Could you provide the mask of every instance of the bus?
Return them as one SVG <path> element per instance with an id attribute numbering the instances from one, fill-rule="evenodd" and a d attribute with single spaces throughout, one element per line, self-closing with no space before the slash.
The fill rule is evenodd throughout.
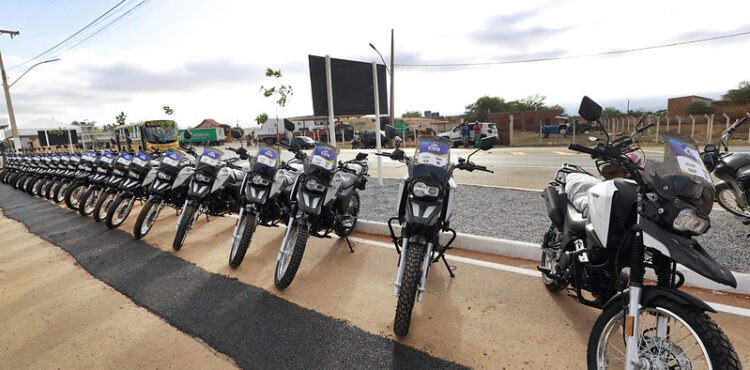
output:
<path id="1" fill-rule="evenodd" d="M 151 120 L 118 126 L 114 130 L 116 142 L 119 150 L 127 149 L 131 148 L 138 151 L 144 151 L 150 154 L 156 148 L 165 153 L 169 149 L 179 149 L 179 134 L 175 121 L 169 120 Z M 130 138 L 130 144 L 128 145 L 128 138 Z"/>

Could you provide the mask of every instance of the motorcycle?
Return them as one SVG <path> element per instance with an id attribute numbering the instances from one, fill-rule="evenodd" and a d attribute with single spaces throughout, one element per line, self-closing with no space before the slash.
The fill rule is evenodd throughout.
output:
<path id="1" fill-rule="evenodd" d="M 702 156 L 703 162 L 709 171 L 723 181 L 716 184 L 717 198 L 719 205 L 732 214 L 750 219 L 750 153 L 730 153 L 727 142 L 733 133 L 746 121 L 747 117 L 743 117 L 728 128 L 721 134 L 719 147 L 712 145 L 706 145 Z"/>
<path id="2" fill-rule="evenodd" d="M 105 151 L 99 155 L 96 161 L 95 171 L 89 180 L 89 186 L 86 192 L 80 197 L 78 211 L 83 216 L 87 216 L 93 213 L 106 185 L 107 179 L 112 175 L 113 163 L 117 157 L 113 152 Z"/>
<path id="3" fill-rule="evenodd" d="M 159 215 L 160 212 L 164 205 L 169 206 L 179 211 L 180 208 L 186 200 L 188 180 L 194 171 L 193 163 L 187 157 L 187 153 L 177 150 L 170 150 L 162 156 L 156 177 L 147 190 L 148 197 L 135 222 L 133 234 L 138 239 L 142 238 L 150 231 Z M 195 151 L 191 149 L 185 150 L 197 158 Z"/>
<path id="4" fill-rule="evenodd" d="M 61 158 L 60 164 L 62 167 L 57 180 L 54 185 L 52 185 L 51 193 L 52 200 L 56 203 L 64 202 L 67 191 L 71 184 L 75 179 L 75 175 L 78 169 L 78 166 L 80 162 L 80 156 L 76 153 L 72 153 L 70 154 L 64 154 Z"/>
<path id="5" fill-rule="evenodd" d="M 477 165 L 471 162 L 471 156 L 481 150 L 488 150 L 494 146 L 497 141 L 497 137 L 486 137 L 481 140 L 480 147 L 470 154 L 467 159 L 459 158 L 457 164 L 450 163 L 450 150 L 452 143 L 449 139 L 430 135 L 418 137 L 416 150 L 413 158 L 405 156 L 403 150 L 397 149 L 390 153 L 378 154 L 405 163 L 408 168 L 408 174 L 400 180 L 399 193 L 396 201 L 398 216 L 389 219 L 388 224 L 392 240 L 399 255 L 399 260 L 393 295 L 398 298 L 394 320 L 393 330 L 397 336 L 402 337 L 408 334 L 415 298 L 417 302 L 421 302 L 425 288 L 427 274 L 432 263 L 437 263 L 442 260 L 452 277 L 456 277 L 445 259 L 445 252 L 450 249 L 457 232 L 449 226 L 455 192 L 458 187 L 453 178 L 453 170 L 493 172 L 484 166 Z M 440 235 L 444 232 L 453 234 L 445 245 L 440 244 Z M 396 236 L 392 223 L 397 221 L 401 228 L 401 236 Z"/>
<path id="6" fill-rule="evenodd" d="M 303 165 L 299 159 L 294 159 L 286 163 L 280 162 L 280 153 L 271 146 L 261 143 L 254 161 L 250 165 L 250 171 L 245 173 L 240 192 L 239 217 L 232 236 L 232 247 L 230 252 L 229 263 L 230 267 L 237 268 L 242 262 L 246 253 L 257 225 L 274 226 L 279 222 L 286 223 L 291 210 L 290 195 L 298 175 L 303 170 Z"/>
<path id="7" fill-rule="evenodd" d="M 67 189 L 64 195 L 65 203 L 69 209 L 76 211 L 79 210 L 80 201 L 83 195 L 87 192 L 90 187 L 90 179 L 92 175 L 94 175 L 97 162 L 97 154 L 93 152 L 86 152 L 80 157 L 80 161 L 76 172 L 72 175 L 70 184 Z"/>
<path id="8" fill-rule="evenodd" d="M 106 220 L 110 207 L 119 193 L 119 187 L 129 175 L 127 173 L 134 158 L 131 153 L 120 153 L 111 166 L 111 171 L 109 177 L 105 180 L 103 190 L 101 190 L 92 212 L 93 219 L 97 222 Z"/>
<path id="9" fill-rule="evenodd" d="M 295 157 L 304 161 L 303 171 L 298 177 L 290 196 L 292 208 L 286 230 L 278 256 L 274 277 L 274 284 L 279 289 L 285 289 L 292 282 L 301 262 L 308 237 L 328 238 L 331 232 L 346 240 L 351 253 L 355 252 L 348 237 L 356 225 L 360 204 L 359 194 L 356 189 L 364 190 L 367 179 L 368 166 L 366 161 L 367 153 L 358 153 L 355 159 L 337 163 L 339 150 L 328 144 L 318 143 L 309 158 L 296 144 L 288 148 L 295 153 Z"/>
<path id="10" fill-rule="evenodd" d="M 664 161 L 650 159 L 641 168 L 610 142 L 609 135 L 599 121 L 602 108 L 588 97 L 584 97 L 579 110 L 582 117 L 601 126 L 607 140 L 591 148 L 571 143 L 569 149 L 591 155 L 592 159 L 615 163 L 627 169 L 630 179 L 620 178 L 601 181 L 578 166 L 565 164 L 543 193 L 551 226 L 543 238 L 540 270 L 544 285 L 551 291 L 566 290 L 571 297 L 586 305 L 602 309 L 589 338 L 587 361 L 590 369 L 620 368 L 637 369 L 677 367 L 686 368 L 705 363 L 710 368 L 740 368 L 739 360 L 729 340 L 705 312 L 716 312 L 703 301 L 680 290 L 685 278 L 677 268 L 678 263 L 715 282 L 733 287 L 738 284 L 731 272 L 715 261 L 693 237 L 705 233 L 710 227 L 709 217 L 715 192 L 710 175 L 703 165 L 696 144 L 689 138 L 669 132 L 659 134 L 665 143 Z M 657 285 L 643 283 L 646 268 L 654 270 Z M 589 292 L 593 299 L 583 295 L 583 291 Z M 630 275 L 623 272 L 627 267 Z"/>
<path id="11" fill-rule="evenodd" d="M 118 192 L 108 208 L 105 223 L 109 229 L 115 228 L 122 224 L 129 215 L 136 200 L 142 201 L 146 196 L 146 191 L 157 175 L 159 164 L 153 162 L 151 156 L 141 152 L 134 156 L 124 179 L 118 186 Z M 154 155 L 159 155 L 158 149 Z"/>
<path id="12" fill-rule="evenodd" d="M 242 184 L 243 168 L 234 164 L 238 159 L 248 159 L 244 148 L 236 149 L 228 148 L 238 153 L 240 157 L 230 158 L 222 161 L 223 151 L 207 147 L 202 153 L 196 165 L 195 171 L 190 178 L 188 189 L 187 198 L 183 207 L 176 225 L 177 232 L 173 241 L 173 250 L 180 250 L 187 236 L 192 230 L 198 217 L 202 213 L 207 216 L 222 216 L 239 210 L 239 191 Z"/>

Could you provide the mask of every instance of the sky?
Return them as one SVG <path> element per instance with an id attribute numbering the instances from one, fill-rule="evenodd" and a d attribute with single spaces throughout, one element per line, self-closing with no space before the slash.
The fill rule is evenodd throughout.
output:
<path id="1" fill-rule="evenodd" d="M 248 127 L 259 113 L 288 117 L 313 114 L 307 55 L 311 54 L 369 62 L 381 60 L 368 44 L 373 43 L 390 61 L 390 30 L 395 29 L 395 110 L 397 117 L 406 111 L 437 111 L 447 115 L 460 114 L 480 96 L 489 95 L 514 100 L 538 93 L 547 97 L 546 104 L 561 104 L 570 114 L 575 112 L 582 96 L 587 95 L 605 105 L 625 110 L 629 99 L 631 109 L 663 110 L 669 97 L 696 95 L 717 98 L 743 80 L 750 80 L 750 35 L 716 41 L 617 55 L 567 59 L 545 62 L 456 67 L 406 66 L 413 65 L 477 63 L 581 55 L 664 44 L 750 31 L 750 1 L 517 1 L 382 1 L 378 2 L 332 1 L 127 0 L 90 30 L 96 30 L 134 6 L 138 6 L 107 29 L 82 42 L 92 31 L 85 31 L 38 59 L 21 64 L 69 37 L 122 0 L 4 0 L 0 2 L 0 29 L 21 31 L 19 37 L 0 36 L 0 49 L 11 83 L 34 63 L 58 57 L 60 61 L 39 65 L 10 88 L 18 125 L 42 117 L 67 122 L 80 119 L 114 124 L 116 115 L 124 110 L 130 122 L 165 117 L 161 106 L 170 105 L 180 128 L 195 126 L 205 118 Z M 266 67 L 282 70 L 281 82 L 295 89 L 286 107 L 280 109 L 260 92 L 260 86 L 277 84 L 264 75 Z M 0 121 L 8 117 L 5 105 L 0 103 Z"/>

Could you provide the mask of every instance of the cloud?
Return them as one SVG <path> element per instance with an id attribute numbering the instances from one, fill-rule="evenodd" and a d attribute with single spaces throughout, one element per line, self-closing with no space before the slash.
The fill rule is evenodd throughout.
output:
<path id="1" fill-rule="evenodd" d="M 706 29 L 694 30 L 680 34 L 671 39 L 672 42 L 682 42 L 709 38 L 745 32 L 750 32 L 750 25 L 744 25 L 744 26 L 728 30 L 715 30 L 717 29 L 710 30 Z M 740 36 L 712 41 L 712 43 L 723 43 L 746 42 L 750 36 L 750 35 Z"/>
<path id="2" fill-rule="evenodd" d="M 264 76 L 265 67 L 255 64 L 238 63 L 222 59 L 186 62 L 183 66 L 165 71 L 154 71 L 133 64 L 119 63 L 103 66 L 88 66 L 88 87 L 94 90 L 103 91 L 134 92 L 177 91 L 191 90 L 208 85 L 212 86 L 242 82 L 256 82 L 261 80 Z"/>
<path id="3" fill-rule="evenodd" d="M 522 27 L 526 23 L 543 14 L 539 9 L 547 9 L 546 5 L 538 8 L 520 11 L 514 13 L 498 15 L 490 18 L 486 21 L 481 29 L 470 34 L 471 38 L 481 43 L 508 46 L 517 46 L 522 47 L 533 41 L 536 41 L 545 37 L 567 31 L 577 27 L 572 26 L 552 28 L 543 26 L 533 25 L 529 27 Z"/>

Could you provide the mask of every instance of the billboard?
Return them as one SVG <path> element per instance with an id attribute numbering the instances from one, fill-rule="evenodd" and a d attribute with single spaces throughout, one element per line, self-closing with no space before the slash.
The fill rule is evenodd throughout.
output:
<path id="1" fill-rule="evenodd" d="M 358 115 L 375 114 L 372 64 L 370 63 L 331 58 L 331 75 L 333 95 L 333 107 L 335 115 Z M 309 64 L 314 116 L 328 116 L 328 109 L 325 63 L 325 57 L 309 55 Z M 378 63 L 377 68 L 380 115 L 388 115 L 388 97 L 385 66 Z"/>
<path id="2" fill-rule="evenodd" d="M 70 141 L 73 145 L 78 144 L 78 139 L 77 132 L 74 130 L 62 130 L 60 135 L 58 130 L 47 130 L 45 135 L 45 131 L 39 130 L 41 131 L 37 131 L 39 141 L 41 146 L 48 146 L 47 142 L 46 137 L 49 137 L 50 146 L 63 145 L 65 146 L 69 144 L 69 139 L 68 132 L 70 131 Z"/>

